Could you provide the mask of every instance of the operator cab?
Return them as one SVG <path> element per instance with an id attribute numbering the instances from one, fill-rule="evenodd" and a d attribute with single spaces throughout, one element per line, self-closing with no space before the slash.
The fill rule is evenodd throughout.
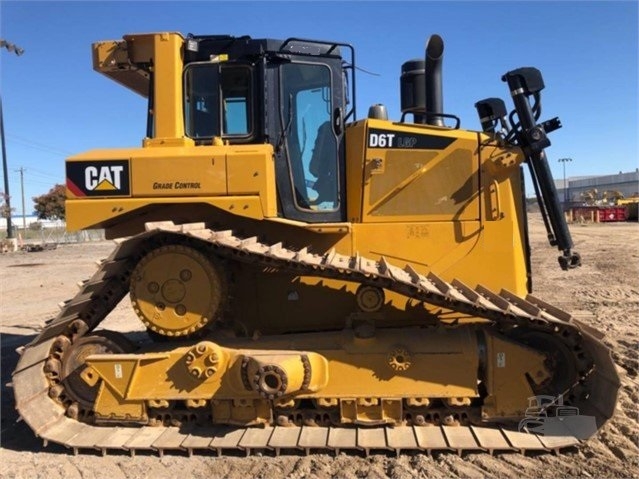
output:
<path id="1" fill-rule="evenodd" d="M 198 144 L 212 144 L 216 137 L 229 144 L 270 143 L 274 149 L 280 214 L 285 218 L 313 223 L 344 221 L 346 212 L 344 178 L 344 122 L 356 113 L 354 107 L 347 111 L 348 98 L 347 85 L 355 83 L 348 76 L 353 74 L 353 50 L 350 45 L 293 39 L 284 41 L 225 36 L 190 36 L 186 43 L 183 79 L 185 133 Z M 340 46 L 351 50 L 350 66 L 345 66 L 340 51 Z"/>

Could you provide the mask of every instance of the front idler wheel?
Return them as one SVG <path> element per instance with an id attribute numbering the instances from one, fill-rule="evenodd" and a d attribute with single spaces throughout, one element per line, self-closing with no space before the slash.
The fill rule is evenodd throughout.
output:
<path id="1" fill-rule="evenodd" d="M 65 349 L 61 359 L 60 372 L 60 383 L 63 388 L 63 392 L 72 402 L 68 409 L 68 414 L 75 417 L 80 416 L 83 412 L 92 410 L 97 394 L 99 385 L 90 386 L 82 379 L 81 375 L 86 368 L 86 359 L 90 356 L 96 354 L 112 354 L 129 353 L 135 351 L 135 346 L 121 334 L 111 331 L 100 331 L 88 336 L 80 337 Z M 53 392 L 55 396 L 61 396 L 60 386 L 54 386 Z"/>

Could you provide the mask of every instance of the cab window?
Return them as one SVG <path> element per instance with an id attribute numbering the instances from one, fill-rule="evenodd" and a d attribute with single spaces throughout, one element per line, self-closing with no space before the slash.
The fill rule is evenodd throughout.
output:
<path id="1" fill-rule="evenodd" d="M 310 211 L 333 211 L 339 209 L 338 184 L 338 145 L 337 138 L 333 131 L 331 120 L 332 105 L 331 78 L 331 71 L 326 65 L 314 64 L 290 63 L 281 66 L 281 105 L 286 137 L 287 154 L 295 204 L 298 209 Z"/>
<path id="2" fill-rule="evenodd" d="M 184 106 L 185 128 L 187 136 L 196 140 L 201 139 L 209 139 L 216 135 L 226 138 L 246 138 L 253 135 L 253 104 L 251 100 L 252 82 L 252 71 L 250 67 L 238 65 L 221 65 L 217 63 L 190 64 L 185 71 L 184 78 L 184 89 L 185 97 Z"/>

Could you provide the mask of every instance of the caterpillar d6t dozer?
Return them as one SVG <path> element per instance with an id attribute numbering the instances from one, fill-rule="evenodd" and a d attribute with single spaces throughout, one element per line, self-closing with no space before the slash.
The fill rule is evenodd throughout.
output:
<path id="1" fill-rule="evenodd" d="M 619 382 L 613 362 L 598 332 L 532 295 L 522 167 L 528 164 L 550 241 L 560 250 L 559 265 L 565 269 L 580 265 L 560 209 L 544 150 L 549 144 L 547 133 L 561 126 L 557 118 L 540 123 L 542 76 L 536 68 L 519 68 L 504 75 L 515 106 L 509 115 L 502 99 L 490 98 L 476 103 L 483 131 L 460 130 L 458 117 L 444 113 L 441 84 L 442 39 L 434 34 L 428 41 L 424 58 L 404 62 L 400 79 L 402 120 L 390 121 L 382 104 L 371 107 L 367 118 L 356 119 L 354 50 L 349 44 L 293 38 L 282 40 L 152 33 L 93 44 L 94 69 L 148 99 L 147 131 L 141 148 L 93 150 L 66 160 L 68 230 L 101 228 L 118 246 L 24 350 L 12 378 L 17 410 L 38 437 L 76 449 L 179 449 L 366 450 L 549 450 L 574 445 L 604 425 L 614 412 Z M 533 396 L 555 396 L 596 424 L 587 435 L 565 428 L 549 437 L 516 430 Z M 126 295 L 147 332 L 132 337 L 100 326 Z"/>

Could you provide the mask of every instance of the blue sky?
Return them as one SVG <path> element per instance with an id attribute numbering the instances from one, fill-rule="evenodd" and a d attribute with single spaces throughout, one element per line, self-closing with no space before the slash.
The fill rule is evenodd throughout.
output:
<path id="1" fill-rule="evenodd" d="M 64 183 L 64 157 L 92 148 L 139 146 L 145 133 L 145 100 L 91 70 L 91 42 L 121 38 L 122 34 L 157 31 L 178 31 L 183 33 L 246 35 L 281 39 L 294 36 L 347 42 L 355 46 L 357 66 L 376 75 L 357 72 L 357 106 L 360 119 L 374 103 L 386 104 L 391 120 L 400 118 L 399 77 L 404 60 L 421 57 L 427 36 L 438 32 L 445 40 L 444 77 L 444 111 L 461 116 L 463 129 L 481 129 L 473 105 L 479 99 L 495 96 L 503 97 L 511 108 L 506 86 L 500 79 L 505 72 L 521 66 L 535 66 L 543 72 L 546 88 L 542 94 L 543 120 L 559 115 L 564 127 L 551 135 L 552 146 L 547 150 L 555 179 L 564 175 L 558 158 L 569 157 L 567 177 L 634 171 L 638 166 L 638 1 L 501 2 L 496 1 L 294 2 L 203 2 L 115 2 L 42 2 L 1 0 L 0 5 L 0 36 L 26 50 L 20 57 L 3 49 L 0 53 L 1 85 L 12 204 L 21 215 L 19 168 L 24 168 L 26 210 L 31 211 L 31 197 L 47 192 L 54 183 Z"/>

